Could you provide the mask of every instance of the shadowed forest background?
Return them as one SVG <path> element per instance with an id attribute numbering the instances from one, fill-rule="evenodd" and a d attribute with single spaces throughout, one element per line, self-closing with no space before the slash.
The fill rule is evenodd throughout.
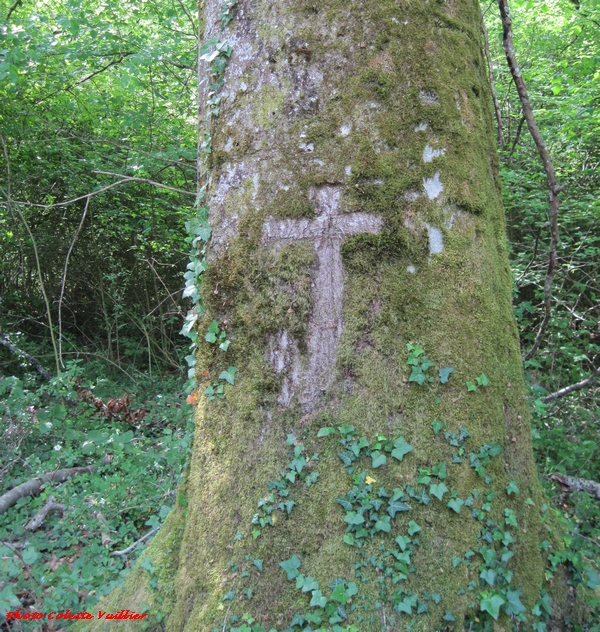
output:
<path id="1" fill-rule="evenodd" d="M 121 581 L 171 509 L 190 448 L 194 394 L 185 361 L 194 371 L 189 342 L 180 333 L 195 296 L 182 288 L 203 264 L 197 257 L 198 226 L 191 221 L 197 193 L 197 62 L 199 33 L 196 4 L 187 0 L 108 3 L 91 0 L 1 2 L 0 14 L 0 495 L 45 473 L 90 466 L 4 505 L 0 497 L 0 617 L 17 608 L 41 611 L 87 610 Z M 568 534 L 568 554 L 578 551 L 597 564 L 600 541 L 600 480 L 598 378 L 600 374 L 600 186 L 600 5 L 597 0 L 512 1 L 514 41 L 537 121 L 550 152 L 563 190 L 559 218 L 560 240 L 553 289 L 553 314 L 537 353 L 524 361 L 534 418 L 533 435 L 540 477 Z M 496 3 L 481 3 L 488 34 L 500 123 L 498 138 L 513 277 L 513 298 L 524 353 L 531 348 L 543 316 L 544 284 L 550 243 L 546 178 L 529 133 L 502 49 L 502 31 Z M 228 345 L 224 332 L 206 323 L 211 341 Z M 585 489 L 569 487 L 564 476 L 584 479 Z M 24 623 L 1 628 L 28 629 Z"/>

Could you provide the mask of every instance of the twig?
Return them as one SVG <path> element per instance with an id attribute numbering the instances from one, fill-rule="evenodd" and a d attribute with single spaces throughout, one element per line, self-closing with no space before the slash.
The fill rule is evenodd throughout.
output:
<path id="1" fill-rule="evenodd" d="M 135 549 L 137 545 L 143 542 L 149 538 L 158 531 L 159 527 L 155 527 L 154 529 L 150 531 L 141 538 L 125 549 L 120 551 L 115 551 L 110 554 L 112 556 L 124 556 Z"/>
<path id="2" fill-rule="evenodd" d="M 484 21 L 483 13 L 481 13 L 481 28 L 484 38 L 484 48 L 488 66 L 489 77 L 489 81 L 494 107 L 495 115 L 497 123 L 497 138 L 498 146 L 502 147 L 503 143 L 502 130 L 503 128 L 501 112 L 495 89 L 495 82 L 491 57 L 490 53 L 488 33 Z"/>
<path id="3" fill-rule="evenodd" d="M 33 531 L 38 529 L 44 521 L 48 514 L 57 511 L 63 514 L 66 510 L 65 506 L 54 502 L 54 497 L 50 496 L 47 502 L 41 510 L 25 525 L 24 530 Z"/>
<path id="4" fill-rule="evenodd" d="M 174 192 L 186 195 L 196 197 L 196 193 L 168 186 L 148 179 L 129 176 L 117 173 L 96 170 L 91 173 L 106 175 L 109 175 L 121 178 L 121 180 L 118 184 L 122 182 L 128 182 L 128 181 L 144 183 L 161 188 Z"/>
<path id="5" fill-rule="evenodd" d="M 65 259 L 64 267 L 61 284 L 61 288 L 58 303 L 58 351 L 60 364 L 64 369 L 64 365 L 62 359 L 62 305 L 66 282 L 69 259 L 77 239 L 81 231 L 87 214 L 90 202 L 90 198 L 86 198 L 85 207 L 78 227 L 74 235 Z"/>
<path id="6" fill-rule="evenodd" d="M 534 246 L 534 251 L 531 259 L 524 270 L 521 274 L 516 280 L 515 282 L 517 285 L 525 275 L 535 260 L 536 258 L 540 235 L 541 235 L 541 227 L 538 229 Z"/>
<path id="7" fill-rule="evenodd" d="M 7 16 L 5 20 L 8 23 L 14 11 L 19 7 L 20 7 L 23 2 L 23 0 L 16 0 L 16 1 L 10 8 L 8 12 Z"/>
<path id="8" fill-rule="evenodd" d="M 563 388 L 543 398 L 541 402 L 546 403 L 558 399 L 571 393 L 585 388 L 593 383 L 600 374 L 600 366 L 587 378 L 579 382 Z"/>
<path id="9" fill-rule="evenodd" d="M 49 371 L 42 366 L 37 359 L 19 348 L 11 342 L 6 334 L 0 333 L 0 344 L 9 349 L 13 353 L 25 361 L 34 368 L 47 380 L 51 380 L 52 376 Z"/>
<path id="10" fill-rule="evenodd" d="M 113 60 L 93 73 L 77 81 L 62 87 L 44 96 L 34 103 L 36 106 L 57 94 L 64 91 L 68 91 L 74 87 L 88 81 L 115 65 L 119 64 L 127 57 L 134 54 L 133 50 L 132 52 L 123 52 L 119 59 Z"/>
<path id="11" fill-rule="evenodd" d="M 526 117 L 522 116 L 519 122 L 516 133 L 515 139 L 511 148 L 509 155 L 509 161 L 512 162 L 514 152 L 519 141 L 522 129 L 525 122 L 525 118 Z"/>
<path id="12" fill-rule="evenodd" d="M 47 205 L 16 201 L 12 201 L 16 204 L 38 208 L 48 209 L 58 207 L 66 206 L 73 203 L 90 198 L 113 188 L 127 182 L 136 182 L 143 183 L 161 188 L 196 198 L 196 193 L 191 192 L 171 187 L 148 179 L 124 176 L 124 175 L 100 171 L 93 171 L 93 173 L 117 176 L 121 178 L 120 181 L 112 183 L 93 192 L 62 202 Z"/>
<path id="13" fill-rule="evenodd" d="M 565 492 L 578 491 L 584 491 L 595 497 L 596 499 L 600 500 L 600 483 L 590 480 L 577 478 L 561 474 L 562 473 L 555 473 L 549 478 L 558 483 Z"/>
<path id="14" fill-rule="evenodd" d="M 524 116 L 530 133 L 535 143 L 545 171 L 549 192 L 549 216 L 551 237 L 549 251 L 549 258 L 544 287 L 544 298 L 545 314 L 531 349 L 524 355 L 525 359 L 530 359 L 535 353 L 539 347 L 552 313 L 552 287 L 557 255 L 557 246 L 559 241 L 558 226 L 558 193 L 565 188 L 559 186 L 548 150 L 537 126 L 528 94 L 520 69 L 517 63 L 512 36 L 511 19 L 507 0 L 498 0 L 498 4 L 503 28 L 503 42 L 508 65 L 519 96 Z"/>

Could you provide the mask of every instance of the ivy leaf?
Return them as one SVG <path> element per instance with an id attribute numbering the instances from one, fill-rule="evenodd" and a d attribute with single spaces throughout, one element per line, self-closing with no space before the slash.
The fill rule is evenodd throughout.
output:
<path id="1" fill-rule="evenodd" d="M 428 358 L 424 355 L 421 359 L 421 370 L 424 372 L 428 370 L 432 365 L 433 367 L 433 362 Z"/>
<path id="2" fill-rule="evenodd" d="M 417 366 L 413 366 L 411 374 L 409 378 L 409 382 L 415 382 L 420 385 L 421 385 L 426 381 L 426 377 L 423 373 L 421 367 Z"/>
<path id="3" fill-rule="evenodd" d="M 444 482 L 437 484 L 432 484 L 429 489 L 429 493 L 434 496 L 441 501 L 445 493 L 449 491 Z"/>
<path id="4" fill-rule="evenodd" d="M 395 541 L 403 552 L 405 551 L 407 546 L 411 541 L 408 537 L 400 535 L 395 540 Z"/>
<path id="5" fill-rule="evenodd" d="M 454 370 L 454 368 L 443 368 L 438 370 L 440 381 L 443 384 L 447 383 L 450 375 Z"/>
<path id="6" fill-rule="evenodd" d="M 600 576 L 595 570 L 590 567 L 585 566 L 585 572 L 588 576 L 588 580 L 586 583 L 587 587 L 595 590 L 600 584 Z"/>
<path id="7" fill-rule="evenodd" d="M 405 613 L 412 616 L 412 607 L 416 606 L 417 598 L 416 594 L 411 596 L 405 597 L 403 601 L 395 605 L 395 610 L 399 613 Z"/>
<path id="8" fill-rule="evenodd" d="M 451 622 L 455 621 L 455 618 L 451 610 L 447 609 L 443 618 L 445 620 Z"/>
<path id="9" fill-rule="evenodd" d="M 399 512 L 410 511 L 411 507 L 407 504 L 396 500 L 390 500 L 388 504 L 387 512 L 391 518 L 395 518 L 395 515 Z"/>
<path id="10" fill-rule="evenodd" d="M 495 593 L 484 592 L 480 594 L 480 609 L 487 612 L 496 620 L 498 619 L 500 607 L 505 603 L 505 599 L 499 594 Z"/>
<path id="11" fill-rule="evenodd" d="M 511 509 L 507 508 L 505 508 L 505 520 L 506 524 L 516 527 L 518 526 L 517 521 L 516 515 L 515 514 Z"/>
<path id="12" fill-rule="evenodd" d="M 232 385 L 234 385 L 235 375 L 238 370 L 236 367 L 230 366 L 227 371 L 222 371 L 220 375 L 219 374 L 219 379 L 224 380 L 231 384 Z"/>
<path id="13" fill-rule="evenodd" d="M 428 505 L 430 501 L 430 497 L 428 495 L 424 487 L 417 492 L 417 493 L 413 495 L 413 498 L 423 505 Z"/>
<path id="14" fill-rule="evenodd" d="M 210 323 L 205 339 L 206 341 L 212 343 L 216 342 L 217 336 L 220 332 L 219 324 L 215 319 Z"/>
<path id="15" fill-rule="evenodd" d="M 458 514 L 459 513 L 460 513 L 461 508 L 464 504 L 463 500 L 459 498 L 454 498 L 449 501 L 447 505 L 449 507 Z"/>
<path id="16" fill-rule="evenodd" d="M 394 441 L 394 450 L 392 450 L 391 455 L 399 461 L 402 461 L 405 455 L 414 450 L 414 447 L 410 445 L 405 441 L 404 437 L 400 437 Z"/>
<path id="17" fill-rule="evenodd" d="M 504 607 L 507 614 L 510 615 L 515 615 L 526 611 L 526 609 L 519 598 L 522 594 L 522 590 L 510 591 L 512 590 L 506 590 L 506 603 Z"/>
<path id="18" fill-rule="evenodd" d="M 340 497 L 335 500 L 343 507 L 344 511 L 351 511 L 352 507 L 352 503 L 348 501 L 345 497 Z"/>
<path id="19" fill-rule="evenodd" d="M 302 592 L 310 592 L 319 589 L 319 585 L 317 581 L 311 576 L 304 578 L 304 580 L 302 588 Z"/>
<path id="20" fill-rule="evenodd" d="M 418 357 L 424 353 L 424 349 L 418 345 L 411 343 L 407 343 L 407 348 L 409 352 L 409 357 L 407 361 L 407 365 L 414 365 L 418 364 Z"/>
<path id="21" fill-rule="evenodd" d="M 468 393 L 469 392 L 476 391 L 477 389 L 476 385 L 472 382 L 470 381 L 466 381 Z"/>
<path id="22" fill-rule="evenodd" d="M 426 485 L 430 483 L 431 481 L 431 475 L 430 477 L 431 472 L 428 469 L 422 468 L 418 471 L 420 472 L 417 482 L 417 484 Z"/>
<path id="23" fill-rule="evenodd" d="M 484 569 L 480 574 L 480 578 L 481 578 L 485 581 L 491 586 L 493 586 L 497 573 L 492 569 Z"/>
<path id="24" fill-rule="evenodd" d="M 338 584 L 333 591 L 331 595 L 331 599 L 340 603 L 345 606 L 349 598 L 348 594 L 346 592 L 345 588 L 343 584 Z"/>
<path id="25" fill-rule="evenodd" d="M 411 520 L 408 525 L 408 532 L 410 536 L 414 535 L 416 533 L 421 531 L 421 527 L 413 520 Z"/>
<path id="26" fill-rule="evenodd" d="M 282 511 L 285 510 L 287 514 L 290 514 L 293 508 L 296 504 L 297 503 L 293 500 L 289 500 L 279 503 L 278 508 L 282 510 Z"/>
<path id="27" fill-rule="evenodd" d="M 438 478 L 443 480 L 447 478 L 447 470 L 446 465 L 443 461 L 442 463 L 436 466 L 433 466 L 432 470 L 432 474 Z"/>
<path id="28" fill-rule="evenodd" d="M 382 531 L 387 533 L 391 533 L 390 516 L 381 516 L 375 524 L 375 531 Z"/>
<path id="29" fill-rule="evenodd" d="M 343 539 L 344 543 L 349 544 L 347 545 L 353 546 L 355 543 L 354 536 L 350 533 L 348 533 L 344 535 Z"/>
<path id="30" fill-rule="evenodd" d="M 342 451 L 338 453 L 338 456 L 342 461 L 345 467 L 350 467 L 352 463 L 355 459 L 355 457 L 353 453 L 349 451 Z"/>
<path id="31" fill-rule="evenodd" d="M 317 434 L 317 438 L 325 437 L 335 433 L 335 428 L 331 427 L 324 427 L 320 428 Z"/>
<path id="32" fill-rule="evenodd" d="M 372 467 L 375 469 L 387 463 L 387 459 L 386 455 L 378 451 L 371 452 L 372 463 Z"/>
<path id="33" fill-rule="evenodd" d="M 478 377 L 476 378 L 477 384 L 480 386 L 486 387 L 489 385 L 490 381 L 484 373 L 483 373 Z"/>
<path id="34" fill-rule="evenodd" d="M 262 572 L 263 568 L 263 560 L 261 559 L 257 559 L 253 560 L 253 562 L 254 566 L 259 570 L 257 571 Z"/>
<path id="35" fill-rule="evenodd" d="M 360 514 L 351 511 L 347 513 L 344 519 L 345 522 L 351 525 L 358 525 L 364 523 L 364 517 Z"/>
<path id="36" fill-rule="evenodd" d="M 312 597 L 310 603 L 310 607 L 324 608 L 327 604 L 327 600 L 322 594 L 321 590 L 316 590 L 312 592 Z"/>
<path id="37" fill-rule="evenodd" d="M 438 420 L 433 420 L 431 423 L 432 428 L 435 435 L 436 434 L 437 435 L 439 431 L 443 429 L 446 425 L 444 423 Z"/>
<path id="38" fill-rule="evenodd" d="M 287 573 L 287 579 L 291 581 L 299 575 L 299 571 L 298 570 L 301 565 L 300 559 L 294 554 L 289 560 L 284 561 L 279 564 Z"/>
<path id="39" fill-rule="evenodd" d="M 521 492 L 520 491 L 518 487 L 515 482 L 516 481 L 510 481 L 506 488 L 506 491 L 508 495 L 514 494 L 518 494 Z"/>

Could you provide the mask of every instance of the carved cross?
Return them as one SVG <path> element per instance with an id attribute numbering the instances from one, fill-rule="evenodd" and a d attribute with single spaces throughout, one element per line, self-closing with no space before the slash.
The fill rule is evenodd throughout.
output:
<path id="1" fill-rule="evenodd" d="M 378 234 L 384 222 L 381 217 L 362 212 L 343 213 L 341 207 L 341 186 L 325 185 L 311 189 L 311 197 L 315 202 L 317 213 L 316 219 L 267 220 L 263 232 L 263 243 L 284 243 L 310 239 L 314 240 L 315 258 L 313 269 L 313 308 L 309 319 L 307 344 L 308 354 L 308 364 L 301 365 L 297 345 L 288 339 L 287 332 L 281 332 L 271 353 L 271 361 L 278 372 L 286 370 L 280 402 L 287 405 L 295 393 L 305 410 L 312 410 L 320 395 L 331 383 L 342 329 L 343 285 L 343 269 L 341 253 L 341 245 L 344 238 L 363 233 Z"/>

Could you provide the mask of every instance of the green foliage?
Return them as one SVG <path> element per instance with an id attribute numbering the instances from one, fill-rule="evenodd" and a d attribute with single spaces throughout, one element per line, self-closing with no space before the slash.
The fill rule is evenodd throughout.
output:
<path id="1" fill-rule="evenodd" d="M 29 230 L 34 239 L 55 326 L 58 322 L 58 304 L 62 307 L 60 323 L 63 357 L 102 355 L 110 367 L 162 370 L 166 366 L 179 371 L 181 342 L 177 338 L 182 302 L 177 292 L 185 265 L 180 253 L 186 250 L 183 226 L 195 188 L 196 137 L 193 125 L 197 28 L 194 2 L 108 5 L 94 0 L 61 0 L 51 3 L 17 3 L 0 32 L 0 126 L 6 151 L 0 151 L 0 292 L 2 299 L 1 327 L 15 336 L 22 332 L 26 350 L 37 356 L 47 353 L 48 331 L 39 282 L 33 281 L 37 261 Z M 8 374 L 18 371 L 3 351 L 0 361 Z M 149 186 L 149 179 L 174 190 Z M 9 5 L 2 7 L 3 20 L 8 13 Z M 65 260 L 72 245 L 68 268 Z"/>
<path id="2" fill-rule="evenodd" d="M 130 404 L 146 411 L 140 426 L 132 425 L 125 415 L 105 418 L 91 400 L 83 401 L 71 387 L 68 373 L 41 389 L 25 389 L 22 380 L 14 377 L 0 379 L 0 429 L 3 439 L 0 455 L 3 465 L 3 484 L 9 489 L 41 474 L 65 468 L 95 465 L 93 472 L 75 476 L 60 484 L 48 483 L 39 496 L 22 498 L 0 518 L 1 561 L 2 575 L 10 581 L 0 594 L 0 614 L 19 606 L 13 596 L 26 593 L 39 611 L 90 610 L 98 598 L 123 581 L 131 564 L 145 545 L 140 545 L 124 555 L 114 556 L 113 552 L 125 549 L 162 523 L 173 506 L 174 492 L 190 450 L 192 408 L 183 402 L 182 383 L 162 381 L 162 394 L 156 394 L 156 383 L 147 380 L 139 397 Z M 49 513 L 37 530 L 29 531 L 24 527 L 51 498 L 64 507 L 64 512 Z M 102 379 L 87 388 L 95 397 L 108 399 L 119 387 Z M 81 382 L 87 377 L 74 364 L 73 371 Z"/>
<path id="3" fill-rule="evenodd" d="M 553 317 L 539 353 L 524 363 L 533 405 L 534 446 L 543 481 L 555 471 L 595 481 L 600 480 L 597 423 L 600 412 L 596 385 L 552 402 L 543 402 L 546 395 L 587 378 L 598 366 L 600 355 L 600 286 L 597 271 L 600 265 L 600 201 L 597 194 L 600 182 L 597 164 L 600 159 L 597 61 L 600 57 L 599 4 L 592 0 L 553 0 L 539 5 L 528 0 L 511 0 L 512 27 L 519 57 L 537 121 L 552 158 L 559 182 L 567 187 L 560 195 L 560 237 L 553 290 Z M 503 103 L 504 147 L 501 156 L 501 171 L 513 269 L 515 310 L 524 351 L 530 348 L 542 318 L 543 289 L 548 258 L 547 188 L 537 153 L 525 126 L 517 138 L 521 110 L 504 60 L 497 11 L 486 11 L 499 102 Z M 575 547 L 598 559 L 597 543 L 600 533 L 597 506 L 586 493 L 575 493 L 566 498 L 548 484 L 548 491 L 567 509 Z"/>

